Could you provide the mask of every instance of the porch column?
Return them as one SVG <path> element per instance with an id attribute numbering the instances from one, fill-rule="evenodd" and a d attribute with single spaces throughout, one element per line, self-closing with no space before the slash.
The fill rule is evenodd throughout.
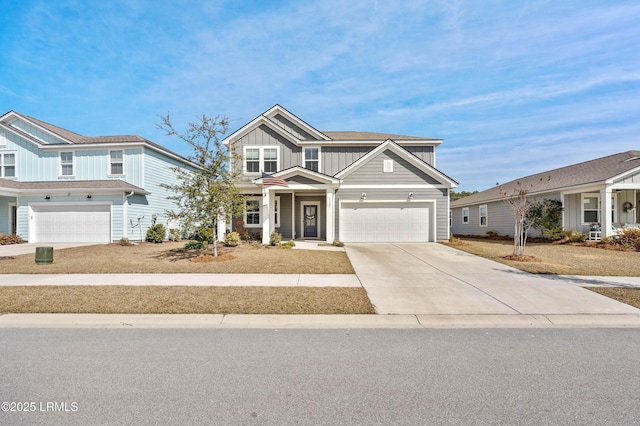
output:
<path id="1" fill-rule="evenodd" d="M 326 211 L 325 220 L 326 226 L 325 230 L 327 243 L 332 243 L 335 238 L 335 227 L 334 200 L 335 190 L 332 188 L 328 188 L 326 191 Z"/>
<path id="2" fill-rule="evenodd" d="M 612 235 L 612 220 L 611 216 L 612 212 L 612 191 L 610 187 L 606 186 L 601 190 L 601 210 L 600 214 L 601 230 L 601 236 L 603 237 Z"/>
<path id="3" fill-rule="evenodd" d="M 560 200 L 562 208 L 561 213 L 561 226 L 562 230 L 566 230 L 566 224 L 565 211 L 566 205 L 565 200 L 565 196 L 564 192 L 560 192 Z"/>
<path id="4" fill-rule="evenodd" d="M 223 215 L 218 218 L 217 225 L 217 231 L 218 229 L 217 236 L 217 240 L 220 242 L 224 241 L 226 236 L 226 220 L 224 215 Z"/>
<path id="5" fill-rule="evenodd" d="M 275 212 L 271 207 L 273 204 L 273 190 L 264 188 L 263 190 L 262 207 L 261 213 L 262 217 L 262 244 L 269 244 L 271 231 L 272 233 L 274 229 L 273 225 L 275 222 Z"/>

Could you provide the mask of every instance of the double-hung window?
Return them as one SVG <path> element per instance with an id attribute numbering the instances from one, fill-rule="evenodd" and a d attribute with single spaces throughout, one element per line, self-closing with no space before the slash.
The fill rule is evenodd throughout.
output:
<path id="1" fill-rule="evenodd" d="M 279 149 L 276 147 L 265 147 L 245 146 L 244 149 L 244 166 L 243 164 L 244 173 L 255 174 L 262 172 L 270 173 L 274 173 L 278 171 L 280 166 L 279 157 Z"/>
<path id="2" fill-rule="evenodd" d="M 110 175 L 124 175 L 124 167 L 123 150 L 114 150 L 110 152 Z"/>
<path id="3" fill-rule="evenodd" d="M 487 205 L 483 205 L 479 206 L 479 225 L 482 226 L 487 226 L 488 220 L 488 214 Z"/>
<path id="4" fill-rule="evenodd" d="M 462 223 L 464 224 L 468 224 L 469 222 L 469 208 L 463 208 L 462 211 Z"/>
<path id="5" fill-rule="evenodd" d="M 255 226 L 261 224 L 260 218 L 261 202 L 257 197 L 252 199 L 247 199 L 245 206 L 245 224 L 248 226 Z"/>
<path id="6" fill-rule="evenodd" d="M 319 172 L 320 167 L 319 166 L 320 148 L 316 147 L 309 147 L 303 149 L 304 155 L 304 168 L 314 171 Z"/>
<path id="7" fill-rule="evenodd" d="M 73 152 L 60 152 L 60 176 L 73 176 Z"/>
<path id="8" fill-rule="evenodd" d="M 599 221 L 599 196 L 596 194 L 586 194 L 582 196 L 583 205 L 582 212 L 583 224 L 598 223 Z"/>
<path id="9" fill-rule="evenodd" d="M 16 176 L 16 170 L 15 153 L 2 153 L 0 156 L 0 177 L 10 178 Z"/>

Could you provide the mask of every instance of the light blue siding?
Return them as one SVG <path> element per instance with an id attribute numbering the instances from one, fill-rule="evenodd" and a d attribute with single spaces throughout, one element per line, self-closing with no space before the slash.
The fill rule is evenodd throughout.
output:
<path id="1" fill-rule="evenodd" d="M 4 197 L 0 196 L 0 234 L 9 234 L 10 232 L 9 226 L 10 222 L 10 218 L 9 216 L 10 212 L 9 203 L 11 202 L 15 202 L 15 198 L 9 197 Z"/>
<path id="2" fill-rule="evenodd" d="M 43 131 L 28 123 L 21 119 L 18 119 L 11 123 L 11 126 L 21 130 L 33 136 L 41 141 L 46 144 L 64 144 L 67 143 Z"/>

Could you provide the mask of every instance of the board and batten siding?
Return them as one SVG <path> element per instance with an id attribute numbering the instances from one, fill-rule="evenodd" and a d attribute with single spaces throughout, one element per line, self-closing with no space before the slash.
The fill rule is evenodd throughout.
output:
<path id="1" fill-rule="evenodd" d="M 408 146 L 402 147 L 428 164 L 434 166 L 435 155 L 435 151 L 433 146 Z"/>
<path id="2" fill-rule="evenodd" d="M 302 129 L 280 114 L 276 114 L 271 120 L 276 122 L 279 126 L 283 128 L 289 132 L 295 135 L 297 139 L 302 140 L 312 140 L 315 138 Z"/>
<path id="3" fill-rule="evenodd" d="M 282 136 L 265 125 L 261 125 L 249 132 L 233 144 L 233 148 L 238 155 L 244 155 L 244 146 L 273 146 L 279 148 L 280 164 L 280 170 L 299 165 L 301 152 L 300 148 L 286 139 Z"/>
<path id="4" fill-rule="evenodd" d="M 344 180 L 344 184 L 374 184 L 379 182 L 383 182 L 387 184 L 427 184 L 438 185 L 440 182 L 414 165 L 390 150 L 385 150 L 368 161 L 346 176 Z M 384 160 L 393 160 L 393 172 L 383 172 L 383 166 Z"/>
<path id="5" fill-rule="evenodd" d="M 33 136 L 38 139 L 45 144 L 57 144 L 64 145 L 67 143 L 51 135 L 28 123 L 21 119 L 16 119 L 18 120 L 13 121 L 10 126 L 18 129 L 24 132 Z"/>
<path id="6" fill-rule="evenodd" d="M 329 175 L 334 176 L 364 156 L 375 148 L 375 145 L 367 146 L 348 146 L 334 147 L 325 145 L 321 147 L 320 158 L 320 172 Z"/>
<path id="7" fill-rule="evenodd" d="M 276 196 L 280 196 L 280 216 L 279 225 L 276 229 L 282 236 L 283 239 L 293 239 L 292 230 L 292 193 L 286 193 L 280 194 L 276 193 Z"/>

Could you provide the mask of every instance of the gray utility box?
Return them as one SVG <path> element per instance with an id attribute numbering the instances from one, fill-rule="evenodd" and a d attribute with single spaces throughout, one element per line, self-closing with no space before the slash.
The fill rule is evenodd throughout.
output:
<path id="1" fill-rule="evenodd" d="M 53 261 L 53 247 L 36 247 L 35 260 L 36 264 L 51 264 Z"/>

